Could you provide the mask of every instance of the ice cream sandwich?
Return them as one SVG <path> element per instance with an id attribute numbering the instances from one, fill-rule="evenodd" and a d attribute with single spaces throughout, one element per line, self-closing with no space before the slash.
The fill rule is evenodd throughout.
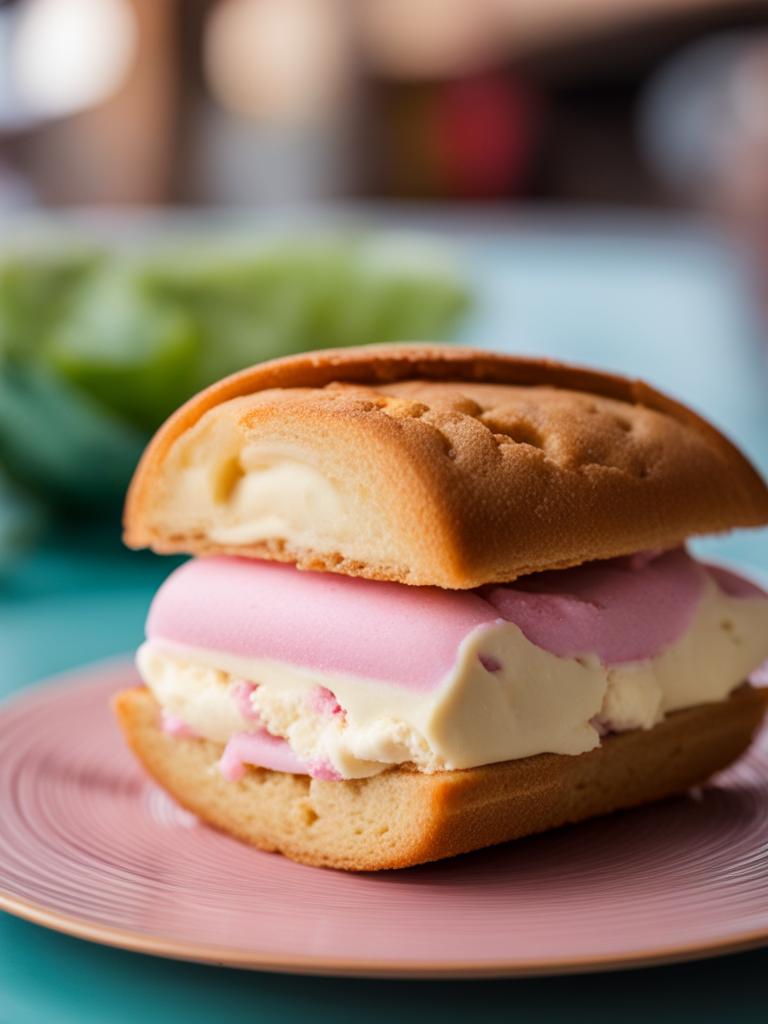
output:
<path id="1" fill-rule="evenodd" d="M 114 707 L 128 743 L 148 771 L 176 800 L 210 824 L 253 844 L 306 863 L 353 870 L 399 868 L 450 856 L 679 793 L 709 778 L 747 750 L 767 703 L 748 679 L 768 656 L 768 595 L 740 575 L 697 561 L 684 547 L 689 537 L 768 523 L 768 488 L 744 456 L 707 421 L 641 382 L 545 361 L 433 346 L 391 346 L 315 353 L 265 363 L 225 379 L 189 401 L 157 432 L 134 475 L 125 510 L 127 545 L 195 556 L 170 575 L 152 603 L 137 663 L 144 685 L 118 694 Z"/>

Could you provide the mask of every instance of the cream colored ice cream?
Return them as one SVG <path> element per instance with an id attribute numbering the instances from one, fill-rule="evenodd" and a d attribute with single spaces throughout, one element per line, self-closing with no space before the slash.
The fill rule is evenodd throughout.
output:
<path id="1" fill-rule="evenodd" d="M 284 740 L 293 759 L 281 770 L 302 770 L 326 778 L 363 778 L 404 762 L 428 772 L 487 764 L 546 752 L 575 755 L 595 748 L 604 732 L 653 727 L 667 712 L 723 699 L 768 657 L 768 596 L 735 576 L 698 565 L 681 550 L 552 573 L 481 592 L 449 592 L 301 572 L 284 565 L 217 558 L 186 563 L 160 590 L 148 622 L 148 640 L 137 655 L 140 674 L 169 718 L 200 736 L 232 745 L 242 757 L 274 768 L 275 737 Z M 265 756 L 255 740 L 269 736 Z"/>

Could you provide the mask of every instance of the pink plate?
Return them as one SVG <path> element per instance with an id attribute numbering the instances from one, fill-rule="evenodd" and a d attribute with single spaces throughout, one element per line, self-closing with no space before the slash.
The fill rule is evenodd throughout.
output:
<path id="1" fill-rule="evenodd" d="M 108 708 L 109 694 L 135 681 L 131 666 L 113 663 L 53 681 L 13 700 L 0 713 L 0 906 L 32 921 L 92 940 L 159 955 L 245 967 L 311 973 L 399 976 L 497 976 L 623 967 L 725 952 L 768 942 L 768 731 L 746 759 L 694 795 L 433 865 L 400 872 L 355 875 L 310 868 L 247 847 L 204 826 L 176 806 L 141 773 L 122 743 Z"/>

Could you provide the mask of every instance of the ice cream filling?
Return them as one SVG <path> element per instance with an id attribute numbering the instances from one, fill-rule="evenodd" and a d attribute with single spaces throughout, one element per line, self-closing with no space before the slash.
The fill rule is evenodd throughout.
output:
<path id="1" fill-rule="evenodd" d="M 246 763 L 325 779 L 366 777 L 395 764 L 411 763 L 424 772 L 463 768 L 547 752 L 577 755 L 598 745 L 605 732 L 652 727 L 669 711 L 723 699 L 768 656 L 768 597 L 753 584 L 724 570 L 701 565 L 682 550 L 648 553 L 528 577 L 508 585 L 461 593 L 301 571 L 283 564 L 217 557 L 190 561 L 171 575 L 155 597 L 138 661 L 141 673 L 180 737 L 185 731 L 226 744 L 221 770 L 233 780 Z"/>

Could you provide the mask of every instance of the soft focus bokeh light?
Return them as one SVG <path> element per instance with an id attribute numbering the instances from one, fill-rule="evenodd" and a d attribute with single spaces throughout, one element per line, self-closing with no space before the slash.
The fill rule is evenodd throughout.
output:
<path id="1" fill-rule="evenodd" d="M 19 99 L 26 112 L 37 117 L 52 117 L 66 115 L 99 102 L 118 88 L 128 71 L 135 51 L 136 27 L 132 9 L 124 0 L 28 0 L 21 9 L 11 51 L 11 73 Z"/>
<path id="2" fill-rule="evenodd" d="M 768 213 L 768 185 L 765 180 L 768 149 L 768 33 L 757 35 L 741 32 L 710 37 L 686 49 L 669 61 L 651 80 L 640 109 L 639 130 L 648 157 L 659 176 L 680 195 L 694 194 L 700 203 L 732 215 L 745 223 L 758 214 L 763 220 Z"/>
<path id="3" fill-rule="evenodd" d="M 478 69 L 503 53 L 503 41 L 498 34 L 496 0 L 370 0 L 366 0 L 357 9 L 366 51 L 374 65 L 382 74 L 413 79 L 426 79 L 457 75 Z"/>
<path id="4" fill-rule="evenodd" d="M 341 100 L 346 78 L 346 34 L 343 6 L 338 0 L 223 0 L 212 9 L 205 37 L 205 69 L 212 92 L 219 103 L 232 113 L 251 119 L 302 121 L 321 115 Z"/>
<path id="5" fill-rule="evenodd" d="M 629 32 L 635 23 L 641 23 L 659 12 L 664 16 L 693 13 L 699 10 L 723 5 L 723 0 L 620 0 L 522 0 L 494 0 L 500 22 L 504 25 L 507 46 L 517 50 L 525 50 L 535 45 L 563 39 L 577 41 L 595 31 L 600 32 L 613 25 L 626 25 Z"/>

